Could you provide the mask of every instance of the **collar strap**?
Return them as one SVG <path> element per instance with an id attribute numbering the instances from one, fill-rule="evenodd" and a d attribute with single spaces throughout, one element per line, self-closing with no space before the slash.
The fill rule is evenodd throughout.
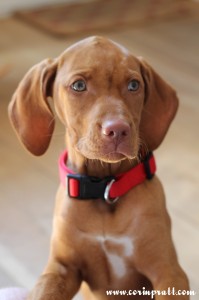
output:
<path id="1" fill-rule="evenodd" d="M 63 185 L 67 187 L 69 197 L 78 199 L 82 200 L 89 199 L 98 199 L 100 198 L 111 204 L 117 201 L 119 197 L 127 193 L 131 189 L 136 186 L 140 184 L 147 179 L 150 180 L 152 179 L 155 173 L 156 169 L 155 159 L 152 152 L 147 155 L 144 160 L 134 167 L 127 172 L 121 174 L 117 176 L 109 176 L 102 179 L 97 177 L 93 177 L 84 175 L 76 174 L 66 166 L 68 154 L 66 150 L 60 157 L 59 162 L 59 167 L 60 179 Z"/>

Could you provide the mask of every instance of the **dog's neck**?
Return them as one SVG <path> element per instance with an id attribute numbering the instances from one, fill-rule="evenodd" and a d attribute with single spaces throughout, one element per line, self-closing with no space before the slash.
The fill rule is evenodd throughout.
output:
<path id="1" fill-rule="evenodd" d="M 81 174 L 83 174 L 89 176 L 93 176 L 101 178 L 109 176 L 113 176 L 126 172 L 136 165 L 139 161 L 136 159 L 128 160 L 130 159 L 125 159 L 119 162 L 115 163 L 110 163 L 95 159 L 88 159 L 86 158 L 78 152 L 73 149 L 70 149 L 70 147 L 66 147 L 68 148 L 68 157 L 67 166 L 76 173 Z"/>

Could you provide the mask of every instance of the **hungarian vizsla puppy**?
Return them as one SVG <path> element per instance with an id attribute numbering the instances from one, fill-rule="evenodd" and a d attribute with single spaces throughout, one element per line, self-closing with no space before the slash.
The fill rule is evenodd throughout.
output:
<path id="1" fill-rule="evenodd" d="M 190 299 L 185 295 L 174 295 L 167 290 L 189 290 L 187 277 L 179 265 L 172 240 L 170 219 L 166 210 L 164 193 L 160 182 L 155 175 L 155 161 L 152 152 L 160 145 L 177 110 L 178 100 L 175 92 L 143 59 L 133 56 L 127 49 L 112 41 L 102 37 L 90 37 L 71 46 L 56 59 L 47 59 L 34 66 L 25 76 L 16 90 L 9 107 L 9 116 L 20 139 L 29 151 L 35 155 L 42 155 L 49 146 L 54 127 L 54 116 L 49 103 L 51 98 L 56 112 L 66 129 L 66 140 L 67 150 L 61 155 L 59 163 L 61 183 L 57 195 L 49 260 L 39 280 L 28 299 L 35 300 L 71 300 L 81 286 L 85 299 L 123 299 L 125 291 L 128 299 L 149 299 L 153 298 L 145 291 L 156 290 L 156 300 L 167 299 Z M 114 296 L 114 290 L 123 291 L 123 295 Z"/>

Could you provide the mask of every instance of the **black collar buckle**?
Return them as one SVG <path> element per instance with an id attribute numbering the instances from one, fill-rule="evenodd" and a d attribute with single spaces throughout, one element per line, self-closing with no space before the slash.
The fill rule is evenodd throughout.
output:
<path id="1" fill-rule="evenodd" d="M 74 198 L 85 200 L 86 199 L 105 199 L 104 197 L 107 186 L 115 177 L 111 176 L 106 177 L 102 179 L 95 177 L 83 175 L 75 174 L 69 174 L 67 175 L 68 185 L 68 193 L 69 197 Z"/>

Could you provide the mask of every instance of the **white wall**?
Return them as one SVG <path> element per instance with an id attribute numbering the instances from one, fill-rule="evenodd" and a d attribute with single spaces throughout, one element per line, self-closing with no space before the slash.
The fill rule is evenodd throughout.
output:
<path id="1" fill-rule="evenodd" d="M 12 12 L 18 10 L 16 9 L 21 9 L 32 8 L 44 5 L 61 3 L 72 2 L 81 2 L 92 1 L 90 0 L 0 0 L 0 17 L 6 16 L 11 14 Z"/>

